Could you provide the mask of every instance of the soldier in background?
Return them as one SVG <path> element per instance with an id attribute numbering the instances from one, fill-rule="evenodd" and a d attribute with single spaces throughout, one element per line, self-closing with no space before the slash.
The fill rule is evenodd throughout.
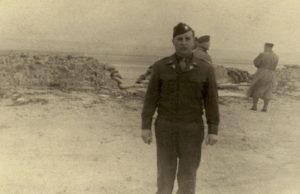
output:
<path id="1" fill-rule="evenodd" d="M 257 109 L 257 105 L 259 98 L 263 99 L 264 101 L 264 105 L 262 109 L 263 112 L 267 112 L 269 102 L 270 102 L 272 95 L 273 86 L 275 85 L 275 71 L 278 64 L 278 56 L 274 53 L 272 49 L 274 45 L 272 44 L 274 43 L 265 43 L 264 48 L 264 52 L 259 54 L 254 60 L 254 64 L 257 69 L 257 70 L 253 77 L 252 83 L 248 91 L 248 96 L 253 98 L 253 105 L 251 109 L 252 110 L 256 111 Z"/>
<path id="2" fill-rule="evenodd" d="M 177 194 L 195 194 L 196 177 L 201 157 L 201 148 L 204 137 L 204 125 L 202 117 L 204 109 L 208 126 L 208 133 L 206 143 L 212 145 L 216 143 L 217 139 L 219 120 L 218 97 L 216 82 L 212 66 L 205 61 L 197 58 L 193 56 L 193 51 L 195 38 L 193 29 L 186 24 L 180 23 L 173 28 L 173 44 L 176 52 L 172 55 L 156 62 L 152 67 L 151 77 L 146 94 L 142 114 L 142 126 L 141 135 L 144 142 L 148 144 L 152 143 L 152 118 L 157 108 L 158 115 L 155 121 L 155 130 L 157 154 L 157 166 L 158 170 L 157 185 L 157 194 L 172 194 L 174 183 L 177 174 L 178 190 Z"/>
<path id="3" fill-rule="evenodd" d="M 196 47 L 194 51 L 194 56 L 201 59 L 214 66 L 212 60 L 211 56 L 208 53 L 208 51 L 210 47 L 210 37 L 209 35 L 206 35 L 202 36 L 197 39 L 196 40 Z"/>

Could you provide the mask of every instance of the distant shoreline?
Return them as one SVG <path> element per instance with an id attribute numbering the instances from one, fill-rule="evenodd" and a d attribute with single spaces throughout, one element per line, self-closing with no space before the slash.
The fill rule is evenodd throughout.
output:
<path id="1" fill-rule="evenodd" d="M 147 54 L 143 55 L 139 54 L 127 54 L 107 52 L 108 53 L 100 52 L 80 52 L 66 51 L 44 50 L 18 50 L 9 49 L 5 50 L 0 50 L 0 56 L 4 56 L 10 54 L 18 53 L 39 54 L 63 55 L 88 56 L 93 57 L 97 59 L 101 62 L 115 64 L 123 63 L 128 65 L 131 64 L 134 66 L 137 64 L 143 65 L 150 65 L 156 61 L 164 57 L 165 56 L 159 55 L 155 55 Z M 243 59 L 239 59 L 236 56 L 235 59 L 228 57 L 229 58 L 223 57 L 213 57 L 218 54 L 214 53 L 212 55 L 214 63 L 221 65 L 228 66 L 232 65 L 234 67 L 238 66 L 243 67 L 247 67 L 245 66 L 252 67 L 253 65 L 253 59 L 249 59 L 249 57 Z M 286 65 L 300 65 L 300 63 L 291 63 L 279 60 L 279 68 L 283 67 Z"/>

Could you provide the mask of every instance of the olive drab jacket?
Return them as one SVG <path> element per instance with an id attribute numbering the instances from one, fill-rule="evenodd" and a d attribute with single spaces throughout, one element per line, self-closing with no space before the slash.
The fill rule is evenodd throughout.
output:
<path id="1" fill-rule="evenodd" d="M 152 118 L 157 108 L 158 116 L 167 120 L 174 121 L 190 122 L 197 121 L 202 121 L 203 109 L 206 115 L 208 127 L 208 133 L 213 134 L 218 134 L 219 117 L 218 98 L 217 87 L 213 69 L 211 65 L 204 61 L 195 57 L 193 57 L 187 65 L 187 69 L 183 71 L 178 67 L 178 60 L 175 54 L 158 61 L 153 65 L 151 77 L 146 94 L 142 114 L 142 129 L 151 129 Z"/>

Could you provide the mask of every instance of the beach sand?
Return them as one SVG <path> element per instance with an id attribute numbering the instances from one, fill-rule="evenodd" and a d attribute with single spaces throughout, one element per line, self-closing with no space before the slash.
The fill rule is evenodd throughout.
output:
<path id="1" fill-rule="evenodd" d="M 33 100 L 26 104 L 16 104 L 9 98 L 2 99 L 0 103 L 0 194 L 7 194 L 102 194 L 155 194 L 156 182 L 156 162 L 155 141 L 150 145 L 145 145 L 140 138 L 140 114 L 142 106 L 141 98 L 115 97 L 110 97 L 104 94 L 97 94 L 89 92 L 83 92 L 37 91 L 33 90 L 26 98 L 35 99 L 44 99 L 43 104 Z M 197 192 L 208 194 L 300 194 L 300 152 L 299 131 L 300 100 L 276 95 L 267 113 L 249 111 L 250 101 L 244 98 L 223 98 L 220 106 L 221 118 L 219 141 L 215 146 L 203 146 L 202 160 L 198 173 Z"/>

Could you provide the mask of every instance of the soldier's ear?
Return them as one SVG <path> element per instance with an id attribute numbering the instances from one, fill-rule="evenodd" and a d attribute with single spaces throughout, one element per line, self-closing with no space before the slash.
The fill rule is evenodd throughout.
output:
<path id="1" fill-rule="evenodd" d="M 196 49 L 197 47 L 197 43 L 195 42 L 194 41 L 193 49 Z"/>
<path id="2" fill-rule="evenodd" d="M 197 37 L 194 37 L 194 43 L 196 46 L 197 42 Z"/>

